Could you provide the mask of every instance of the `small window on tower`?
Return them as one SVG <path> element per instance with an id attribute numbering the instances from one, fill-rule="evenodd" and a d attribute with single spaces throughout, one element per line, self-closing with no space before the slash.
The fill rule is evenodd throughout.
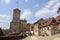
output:
<path id="1" fill-rule="evenodd" d="M 15 24 L 14 24 L 15 26 L 17 25 Z"/>
<path id="2" fill-rule="evenodd" d="M 16 32 L 16 30 L 13 31 Z"/>

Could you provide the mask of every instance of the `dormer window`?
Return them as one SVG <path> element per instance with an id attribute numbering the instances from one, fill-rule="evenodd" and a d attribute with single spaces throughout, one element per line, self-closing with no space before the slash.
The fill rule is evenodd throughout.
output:
<path id="1" fill-rule="evenodd" d="M 56 20 L 51 21 L 54 23 L 56 23 Z"/>

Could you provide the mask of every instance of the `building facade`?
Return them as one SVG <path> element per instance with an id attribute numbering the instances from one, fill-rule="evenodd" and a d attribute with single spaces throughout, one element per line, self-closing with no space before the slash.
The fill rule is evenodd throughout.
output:
<path id="1" fill-rule="evenodd" d="M 50 18 L 46 20 L 45 20 L 42 18 L 36 22 L 34 24 L 34 35 L 39 36 L 50 36 L 55 34 L 60 33 L 60 15 L 55 18 Z"/>
<path id="2" fill-rule="evenodd" d="M 45 20 L 42 18 L 38 20 L 38 21 L 33 24 L 29 24 L 28 25 L 27 20 L 23 19 L 25 20 L 21 20 L 20 17 L 20 13 L 21 11 L 17 8 L 13 10 L 13 18 L 11 22 L 10 23 L 10 33 L 15 34 L 15 33 L 18 34 L 22 33 L 29 32 L 33 31 L 34 33 L 34 35 L 39 36 L 50 36 L 55 34 L 60 33 L 60 15 L 55 18 L 49 18 L 46 20 Z"/>

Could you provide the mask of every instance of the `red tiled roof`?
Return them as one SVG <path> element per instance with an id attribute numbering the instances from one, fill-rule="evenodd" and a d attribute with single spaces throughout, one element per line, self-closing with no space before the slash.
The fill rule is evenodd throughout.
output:
<path id="1" fill-rule="evenodd" d="M 56 25 L 57 23 L 55 19 L 56 18 L 50 18 L 47 20 L 39 20 L 35 23 L 37 24 L 38 23 L 42 28 L 42 26 L 46 26 L 50 25 L 52 21 L 55 21 Z"/>

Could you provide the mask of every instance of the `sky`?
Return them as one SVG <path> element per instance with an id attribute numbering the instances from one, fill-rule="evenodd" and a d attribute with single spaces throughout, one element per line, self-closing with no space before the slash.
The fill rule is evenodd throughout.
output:
<path id="1" fill-rule="evenodd" d="M 13 17 L 13 9 L 18 8 L 19 8 L 21 12 L 20 15 L 20 19 L 23 19 L 21 20 L 26 19 L 27 21 L 27 23 L 31 23 L 32 24 L 41 18 L 48 19 L 49 18 L 58 16 L 60 14 L 57 14 L 57 11 L 60 6 L 60 0 L 0 0 L 0 28 L 4 29 L 9 28 L 10 28 L 10 22 L 12 21 Z M 17 2 L 18 2 L 18 3 L 17 4 Z"/>

